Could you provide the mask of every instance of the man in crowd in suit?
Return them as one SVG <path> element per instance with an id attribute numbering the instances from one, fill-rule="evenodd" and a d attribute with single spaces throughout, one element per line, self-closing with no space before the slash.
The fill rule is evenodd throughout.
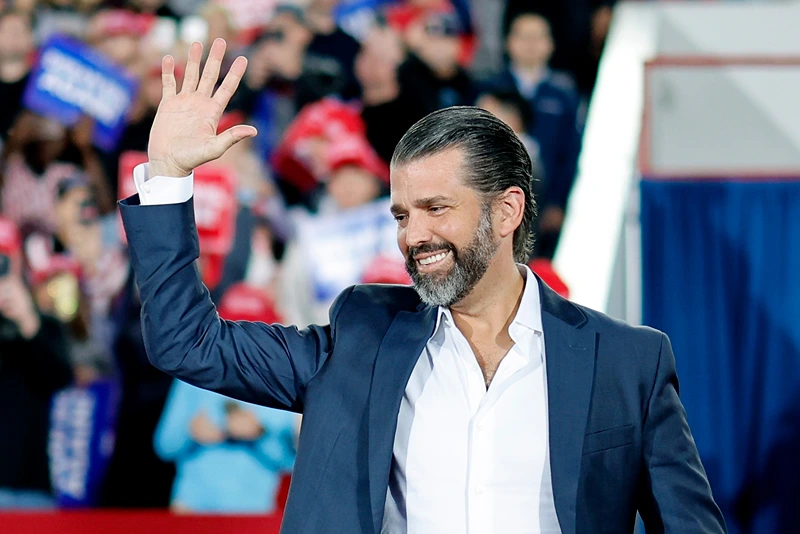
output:
<path id="1" fill-rule="evenodd" d="M 537 142 L 543 170 L 543 174 L 536 197 L 539 210 L 537 256 L 551 258 L 555 251 L 564 217 L 568 199 L 574 182 L 581 145 L 582 126 L 579 117 L 579 96 L 574 83 L 568 74 L 551 70 L 548 65 L 554 50 L 554 43 L 548 20 L 536 13 L 522 12 L 512 20 L 506 43 L 509 61 L 505 69 L 490 82 L 490 86 L 517 91 L 528 103 L 535 118 L 526 132 Z"/>
<path id="2" fill-rule="evenodd" d="M 133 172 L 139 193 L 120 205 L 143 303 L 142 321 L 149 358 L 159 368 L 188 383 L 248 402 L 304 413 L 304 420 L 283 529 L 287 533 L 365 533 L 520 532 L 586 534 L 633 531 L 637 509 L 650 532 L 725 533 L 678 396 L 674 358 L 666 335 L 650 329 L 629 326 L 560 298 L 525 267 L 532 239 L 531 159 L 509 127 L 485 111 L 470 107 L 443 109 L 419 121 L 401 140 L 392 159 L 391 195 L 398 237 L 414 287 L 370 285 L 349 287 L 332 304 L 329 325 L 303 328 L 220 320 L 196 269 L 198 247 L 191 197 L 193 168 L 220 156 L 233 144 L 257 132 L 241 124 L 216 135 L 216 124 L 245 70 L 247 60 L 238 57 L 217 91 L 213 91 L 226 44 L 216 40 L 201 76 L 201 45 L 192 45 L 182 88 L 177 94 L 173 58 L 163 59 L 163 97 L 150 138 L 149 162 Z"/>

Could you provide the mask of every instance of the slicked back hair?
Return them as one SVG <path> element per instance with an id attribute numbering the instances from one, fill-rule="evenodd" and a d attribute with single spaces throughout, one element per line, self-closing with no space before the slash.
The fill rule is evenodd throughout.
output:
<path id="1" fill-rule="evenodd" d="M 480 108 L 468 106 L 458 106 L 441 109 L 428 115 L 413 125 L 400 140 L 394 152 L 391 162 L 391 167 L 399 167 L 420 159 L 435 155 L 452 148 L 460 148 L 464 154 L 465 184 L 478 192 L 486 203 L 491 203 L 512 186 L 518 187 L 524 192 L 525 200 L 523 218 L 513 237 L 513 250 L 515 262 L 527 264 L 532 251 L 534 240 L 532 226 L 536 213 L 536 206 L 532 193 L 532 163 L 526 148 L 510 127 L 490 113 Z"/>

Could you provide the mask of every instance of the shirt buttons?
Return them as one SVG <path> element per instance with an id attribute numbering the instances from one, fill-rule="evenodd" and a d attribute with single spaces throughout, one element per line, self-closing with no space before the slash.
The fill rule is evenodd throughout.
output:
<path id="1" fill-rule="evenodd" d="M 485 428 L 485 423 L 483 422 L 478 422 L 477 425 L 476 425 L 479 430 L 484 430 Z"/>
<path id="2" fill-rule="evenodd" d="M 484 493 L 484 488 L 481 486 L 477 486 L 475 489 L 475 494 L 478 495 L 483 495 Z"/>
<path id="3" fill-rule="evenodd" d="M 145 193 L 150 193 L 150 186 L 148 185 L 143 185 L 143 187 L 142 188 Z"/>

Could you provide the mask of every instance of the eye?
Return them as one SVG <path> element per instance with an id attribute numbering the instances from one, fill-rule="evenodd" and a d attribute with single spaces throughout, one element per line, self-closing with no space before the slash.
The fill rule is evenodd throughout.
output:
<path id="1" fill-rule="evenodd" d="M 394 214 L 394 219 L 399 225 L 403 223 L 404 223 L 407 218 L 407 215 L 401 214 L 396 214 L 395 216 Z"/>
<path id="2" fill-rule="evenodd" d="M 428 211 L 435 214 L 440 213 L 441 213 L 447 208 L 443 206 L 432 206 L 428 208 Z"/>

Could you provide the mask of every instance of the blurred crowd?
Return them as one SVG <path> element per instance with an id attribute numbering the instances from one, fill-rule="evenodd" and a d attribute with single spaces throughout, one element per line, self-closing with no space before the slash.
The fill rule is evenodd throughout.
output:
<path id="1" fill-rule="evenodd" d="M 568 292 L 550 267 L 576 171 L 584 117 L 611 14 L 612 0 L 132 0 L 0 0 L 0 405 L 0 508 L 47 508 L 56 506 L 166 507 L 185 512 L 271 512 L 280 507 L 277 496 L 291 468 L 300 422 L 298 416 L 238 402 L 173 381 L 148 364 L 139 321 L 140 307 L 115 202 L 134 192 L 131 171 L 146 156 L 148 136 L 161 95 L 160 58 L 171 53 L 182 66 L 192 41 L 227 40 L 229 61 L 241 54 L 250 59 L 247 74 L 220 125 L 220 131 L 240 122 L 257 126 L 260 135 L 235 146 L 221 160 L 196 171 L 195 205 L 201 244 L 198 266 L 223 319 L 304 324 L 326 322 L 328 306 L 339 291 L 354 283 L 410 283 L 395 241 L 395 223 L 388 210 L 389 161 L 395 145 L 408 127 L 428 113 L 452 105 L 479 105 L 503 119 L 524 141 L 534 162 L 539 213 L 532 267 L 559 291 Z M 81 114 L 69 118 L 38 103 L 31 87 L 43 87 L 37 67 L 54 39 L 67 39 L 98 55 L 130 81 L 133 92 L 120 130 L 111 140 L 98 138 L 98 105 L 83 101 Z M 58 77 L 63 86 L 78 82 Z"/>

